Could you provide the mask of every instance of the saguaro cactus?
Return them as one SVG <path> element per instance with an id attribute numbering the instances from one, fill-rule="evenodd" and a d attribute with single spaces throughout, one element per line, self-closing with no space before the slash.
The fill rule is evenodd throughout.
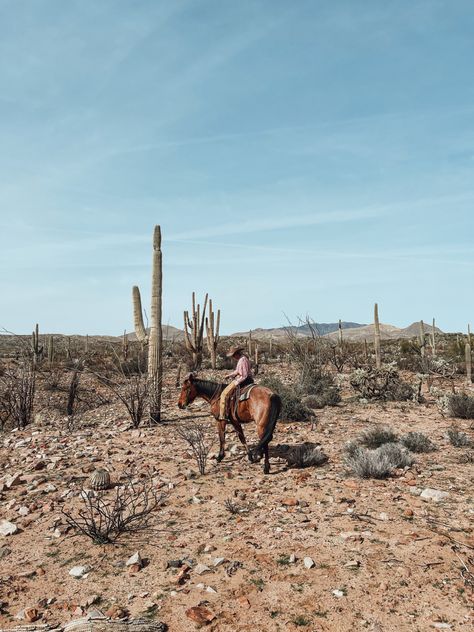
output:
<path id="1" fill-rule="evenodd" d="M 341 319 L 339 319 L 338 326 L 338 330 L 339 346 L 343 347 L 343 335 L 342 324 Z"/>
<path id="2" fill-rule="evenodd" d="M 47 354 L 49 365 L 51 366 L 54 360 L 54 340 L 53 336 L 49 336 L 48 341 Z"/>
<path id="3" fill-rule="evenodd" d="M 468 325 L 468 333 L 467 340 L 465 346 L 465 353 L 466 375 L 466 383 L 470 385 L 472 382 L 472 359 L 470 339 L 470 325 Z"/>
<path id="4" fill-rule="evenodd" d="M 144 327 L 139 287 L 134 286 L 132 293 L 133 301 L 135 330 L 138 340 L 143 343 L 148 341 L 148 371 L 149 393 L 149 413 L 151 422 L 157 423 L 161 421 L 162 370 L 162 262 L 161 239 L 161 229 L 158 225 L 154 227 L 153 244 L 152 269 L 151 306 L 151 317 L 150 328 L 148 338 Z"/>
<path id="5" fill-rule="evenodd" d="M 134 327 L 136 336 L 139 342 L 145 344 L 148 340 L 147 333 L 144 325 L 142 307 L 140 291 L 138 286 L 133 286 L 132 291 L 133 310 L 134 322 Z"/>
<path id="6" fill-rule="evenodd" d="M 215 317 L 213 309 L 212 300 L 209 300 L 209 318 L 206 317 L 205 321 L 206 325 L 206 339 L 211 359 L 211 363 L 212 369 L 216 369 L 217 348 L 220 338 L 219 334 L 220 320 L 220 310 L 217 311 L 217 319 L 215 322 Z"/>
<path id="7" fill-rule="evenodd" d="M 433 318 L 432 323 L 432 334 L 431 338 L 432 354 L 434 358 L 436 355 L 436 339 L 435 335 L 436 331 L 435 322 L 435 318 Z"/>
<path id="8" fill-rule="evenodd" d="M 33 361 L 35 365 L 41 360 L 43 352 L 43 345 L 40 345 L 39 332 L 39 326 L 37 322 L 35 329 L 32 333 L 32 342 L 31 346 L 33 355 Z"/>
<path id="9" fill-rule="evenodd" d="M 195 291 L 192 294 L 192 319 L 190 319 L 188 311 L 184 311 L 184 323 L 185 341 L 186 347 L 192 357 L 193 369 L 199 369 L 201 365 L 202 361 L 203 336 L 206 310 L 208 298 L 208 294 L 206 294 L 203 306 L 202 315 L 200 305 L 196 305 Z"/>
<path id="10" fill-rule="evenodd" d="M 381 368 L 381 345 L 380 326 L 378 312 L 378 305 L 379 304 L 375 303 L 374 308 L 374 328 L 375 326 L 374 335 L 374 344 L 376 364 L 376 368 L 379 369 Z"/>
<path id="11" fill-rule="evenodd" d="M 425 356 L 425 339 L 424 324 L 422 319 L 419 323 L 419 340 L 421 357 L 424 358 Z"/>

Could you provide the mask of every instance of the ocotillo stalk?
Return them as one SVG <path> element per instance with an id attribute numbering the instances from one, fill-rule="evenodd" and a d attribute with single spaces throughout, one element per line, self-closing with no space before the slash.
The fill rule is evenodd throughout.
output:
<path id="1" fill-rule="evenodd" d="M 339 344 L 342 348 L 343 344 L 343 336 L 342 323 L 340 319 L 339 318 L 338 329 L 339 340 Z"/>
<path id="2" fill-rule="evenodd" d="M 140 291 L 138 286 L 133 286 L 132 291 L 133 310 L 134 322 L 134 327 L 136 336 L 139 342 L 143 344 L 147 342 L 147 335 L 143 319 L 142 305 L 141 300 Z"/>
<path id="3" fill-rule="evenodd" d="M 180 363 L 178 366 L 176 378 L 176 384 L 175 382 L 176 388 L 179 388 L 181 384 L 181 378 L 182 366 Z"/>
<path id="4" fill-rule="evenodd" d="M 379 369 L 381 368 L 381 345 L 380 326 L 378 312 L 378 305 L 379 304 L 375 303 L 374 310 L 374 328 L 375 326 L 374 335 L 374 344 L 376 364 L 376 368 Z"/>
<path id="5" fill-rule="evenodd" d="M 125 329 L 124 331 L 122 341 L 122 353 L 124 360 L 128 360 L 129 342 L 128 337 Z"/>
<path id="6" fill-rule="evenodd" d="M 252 330 L 249 331 L 249 332 L 247 344 L 248 352 L 249 356 L 253 355 L 252 354 Z"/>
<path id="7" fill-rule="evenodd" d="M 151 318 L 149 339 L 148 360 L 148 375 L 150 399 L 150 418 L 152 422 L 159 423 L 161 418 L 162 374 L 162 262 L 161 239 L 161 231 L 160 226 L 155 226 L 153 240 L 152 276 L 151 299 Z"/>
<path id="8" fill-rule="evenodd" d="M 471 385 L 472 381 L 472 363 L 471 346 L 469 342 L 466 342 L 465 349 L 466 376 L 466 383 Z"/>
<path id="9" fill-rule="evenodd" d="M 72 359 L 71 348 L 71 339 L 69 335 L 67 338 L 67 351 L 66 349 L 67 354 L 67 358 L 70 360 Z"/>
<path id="10" fill-rule="evenodd" d="M 50 365 L 53 363 L 54 357 L 54 340 L 53 336 L 49 336 L 48 341 L 47 356 L 48 354 L 48 361 Z"/>
<path id="11" fill-rule="evenodd" d="M 424 324 L 422 319 L 419 324 L 419 340 L 421 357 L 424 359 L 425 355 L 425 339 Z"/>
<path id="12" fill-rule="evenodd" d="M 435 334 L 436 330 L 435 323 L 435 318 L 433 318 L 432 325 L 432 338 L 431 343 L 432 341 L 432 354 L 434 358 L 436 355 L 436 341 Z"/>
<path id="13" fill-rule="evenodd" d="M 254 361 L 255 367 L 255 375 L 259 374 L 258 373 L 259 367 L 259 349 L 257 341 L 255 344 L 255 357 Z"/>
<path id="14" fill-rule="evenodd" d="M 89 351 L 89 338 L 88 334 L 86 334 L 85 347 L 85 353 L 87 354 Z"/>
<path id="15" fill-rule="evenodd" d="M 270 336 L 269 350 L 269 354 L 270 358 L 272 356 L 273 342 L 273 335 Z"/>
<path id="16" fill-rule="evenodd" d="M 369 353 L 368 348 L 367 339 L 364 338 L 364 343 L 365 357 L 367 364 L 369 361 Z"/>
<path id="17" fill-rule="evenodd" d="M 200 305 L 196 305 L 195 293 L 193 291 L 192 298 L 192 319 L 190 319 L 188 311 L 184 311 L 184 328 L 186 348 L 191 355 L 194 369 L 200 369 L 202 360 L 203 336 L 208 297 L 208 294 L 205 295 L 202 314 Z"/>
<path id="18" fill-rule="evenodd" d="M 219 336 L 220 316 L 220 310 L 217 311 L 217 321 L 215 322 L 212 300 L 209 300 L 209 318 L 205 318 L 206 326 L 206 339 L 211 358 L 211 365 L 212 369 L 216 369 L 217 359 L 217 349 L 220 338 Z"/>

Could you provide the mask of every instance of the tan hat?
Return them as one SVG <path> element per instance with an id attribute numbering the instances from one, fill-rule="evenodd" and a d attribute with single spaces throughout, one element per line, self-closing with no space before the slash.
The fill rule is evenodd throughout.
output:
<path id="1" fill-rule="evenodd" d="M 244 350 L 246 348 L 242 346 L 234 346 L 230 348 L 228 354 L 227 352 L 226 357 L 232 357 L 238 352 L 240 352 Z"/>

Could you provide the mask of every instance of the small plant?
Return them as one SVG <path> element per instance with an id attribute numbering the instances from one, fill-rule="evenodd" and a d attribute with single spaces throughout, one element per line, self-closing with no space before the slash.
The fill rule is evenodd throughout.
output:
<path id="1" fill-rule="evenodd" d="M 205 473 L 207 461 L 211 446 L 211 444 L 207 442 L 206 435 L 202 427 L 194 423 L 192 426 L 188 427 L 183 426 L 178 428 L 178 434 L 184 441 L 188 443 L 195 458 L 200 474 L 204 475 Z"/>
<path id="2" fill-rule="evenodd" d="M 466 433 L 461 431 L 453 426 L 447 430 L 446 435 L 450 442 L 454 447 L 468 447 L 472 445 L 472 442 L 470 438 Z"/>
<path id="3" fill-rule="evenodd" d="M 358 443 L 372 449 L 377 448 L 385 443 L 393 443 L 398 441 L 398 436 L 394 430 L 388 426 L 376 425 L 366 429 L 358 436 Z"/>
<path id="4" fill-rule="evenodd" d="M 406 467 L 412 465 L 413 459 L 408 451 L 398 443 L 386 443 L 374 450 L 368 449 L 354 443 L 349 443 L 345 450 L 345 462 L 349 471 L 360 478 L 370 478 L 381 479 L 386 478 L 391 475 L 394 469 Z"/>
<path id="5" fill-rule="evenodd" d="M 473 450 L 469 450 L 459 455 L 458 460 L 459 463 L 466 464 L 470 464 L 474 463 L 474 452 Z"/>
<path id="6" fill-rule="evenodd" d="M 280 396 L 282 402 L 281 419 L 295 421 L 307 421 L 312 415 L 311 410 L 303 403 L 299 388 L 296 385 L 288 386 L 284 384 L 276 376 L 267 376 L 260 381 L 260 386 L 265 386 L 275 392 Z"/>
<path id="7" fill-rule="evenodd" d="M 449 399 L 449 411 L 451 416 L 463 419 L 474 419 L 474 397 L 463 394 L 453 394 Z"/>
<path id="8" fill-rule="evenodd" d="M 227 499 L 224 503 L 224 505 L 227 511 L 233 515 L 237 515 L 241 512 L 241 508 L 236 502 L 231 499 Z"/>
<path id="9" fill-rule="evenodd" d="M 328 461 L 328 456 L 320 449 L 319 444 L 308 442 L 304 442 L 303 444 L 291 445 L 284 444 L 272 447 L 270 450 L 272 456 L 276 456 L 286 460 L 290 468 L 297 468 L 316 467 L 322 465 Z"/>
<path id="10" fill-rule="evenodd" d="M 391 367 L 378 369 L 374 368 L 364 369 L 358 369 L 351 374 L 350 379 L 351 386 L 363 398 L 369 400 L 396 401 L 404 401 L 412 399 L 414 395 L 414 391 L 412 387 L 401 379 L 396 368 Z"/>
<path id="11" fill-rule="evenodd" d="M 0 376 L 0 421 L 2 429 L 6 422 L 10 420 L 11 424 L 14 428 L 23 429 L 32 422 L 33 416 L 33 408 L 36 386 L 36 372 L 34 363 L 25 357 L 17 366 L 5 370 Z"/>
<path id="12" fill-rule="evenodd" d="M 308 619 L 303 615 L 297 615 L 293 620 L 293 622 L 296 626 L 301 627 L 305 627 L 310 625 L 311 621 Z"/>
<path id="13" fill-rule="evenodd" d="M 150 531 L 154 511 L 162 504 L 162 496 L 156 491 L 151 477 L 137 483 L 130 477 L 125 485 L 117 487 L 113 498 L 108 499 L 99 494 L 93 494 L 83 489 L 81 497 L 83 507 L 75 513 L 63 511 L 67 524 L 74 530 L 76 535 L 84 535 L 92 540 L 96 544 L 102 545 L 116 542 L 119 537 L 125 534 L 136 534 Z"/>
<path id="14" fill-rule="evenodd" d="M 419 432 L 410 432 L 405 435 L 401 437 L 400 441 L 406 448 L 412 452 L 417 453 L 428 453 L 437 450 L 437 446 L 425 435 Z"/>

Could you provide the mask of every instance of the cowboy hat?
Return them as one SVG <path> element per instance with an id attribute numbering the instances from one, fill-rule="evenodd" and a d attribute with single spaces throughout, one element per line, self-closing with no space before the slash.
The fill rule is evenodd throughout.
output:
<path id="1" fill-rule="evenodd" d="M 226 357 L 233 357 L 236 353 L 241 352 L 246 348 L 242 346 L 232 346 L 226 355 Z"/>

